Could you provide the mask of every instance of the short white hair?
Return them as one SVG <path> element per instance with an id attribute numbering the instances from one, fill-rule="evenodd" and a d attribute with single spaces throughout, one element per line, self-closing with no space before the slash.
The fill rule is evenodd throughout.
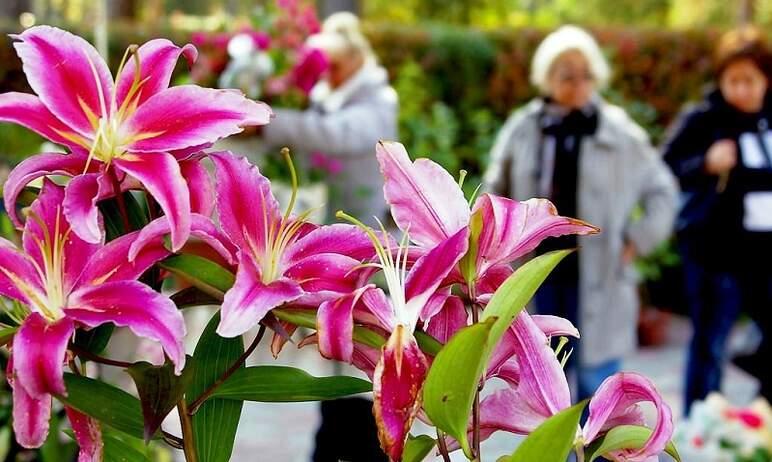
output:
<path id="1" fill-rule="evenodd" d="M 540 89 L 543 94 L 549 94 L 550 90 L 548 86 L 549 73 L 556 59 L 566 52 L 575 50 L 581 53 L 587 61 L 592 75 L 598 88 L 603 89 L 607 84 L 610 77 L 610 68 L 596 40 L 586 31 L 576 26 L 566 24 L 548 35 L 540 44 L 535 52 L 531 64 L 531 72 L 530 79 L 532 84 Z"/>
<path id="2" fill-rule="evenodd" d="M 370 44 L 361 31 L 360 22 L 356 15 L 349 12 L 338 12 L 331 15 L 324 21 L 320 33 L 310 36 L 307 40 L 307 44 L 312 47 L 321 49 L 326 53 L 332 56 L 338 56 L 351 53 L 359 53 L 365 60 L 375 58 Z"/>

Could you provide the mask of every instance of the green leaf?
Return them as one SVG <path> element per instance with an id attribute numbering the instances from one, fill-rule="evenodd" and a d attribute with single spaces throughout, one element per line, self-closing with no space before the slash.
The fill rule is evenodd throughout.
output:
<path id="1" fill-rule="evenodd" d="M 241 401 L 221 399 L 208 399 L 192 417 L 192 422 L 195 445 L 200 462 L 229 462 L 243 405 Z M 244 352 L 242 337 L 224 338 L 217 335 L 216 330 L 220 320 L 219 311 L 212 318 L 198 341 L 193 356 L 196 366 L 196 372 L 185 396 L 189 405 L 223 374 Z"/>
<path id="2" fill-rule="evenodd" d="M 468 283 L 475 280 L 477 276 L 477 260 L 479 245 L 479 237 L 482 231 L 483 222 L 481 210 L 471 214 L 470 221 L 470 230 L 468 251 L 464 256 L 459 263 L 463 278 Z"/>
<path id="3" fill-rule="evenodd" d="M 79 348 L 95 354 L 101 354 L 107 346 L 115 328 L 114 324 L 110 323 L 107 323 L 88 330 L 78 329 L 76 332 L 74 343 Z"/>
<path id="4" fill-rule="evenodd" d="M 138 438 L 143 438 L 144 430 L 144 423 L 141 408 L 140 401 L 124 391 L 113 386 L 97 380 L 65 372 L 64 378 L 68 394 L 67 397 L 56 396 L 61 402 L 116 429 Z"/>
<path id="5" fill-rule="evenodd" d="M 174 365 L 168 362 L 162 366 L 157 366 L 144 361 L 136 363 L 126 369 L 136 385 L 142 408 L 144 419 L 144 439 L 147 443 L 160 427 L 164 419 L 172 410 L 183 396 L 188 385 L 192 379 L 194 368 L 192 358 L 187 357 L 186 366 L 180 376 L 175 375 Z"/>
<path id="6" fill-rule="evenodd" d="M 498 318 L 491 331 L 491 338 L 489 344 L 490 353 L 517 316 L 521 312 L 550 273 L 564 257 L 570 254 L 572 250 L 550 252 L 532 259 L 520 267 L 511 275 L 505 281 L 496 291 L 483 312 L 481 319 Z M 488 354 L 485 358 L 487 366 Z"/>
<path id="7" fill-rule="evenodd" d="M 7 327 L 0 329 L 0 345 L 5 345 L 10 342 L 13 338 L 15 334 L 19 327 Z"/>
<path id="8" fill-rule="evenodd" d="M 73 442 L 67 441 L 62 441 L 59 436 L 60 431 L 62 424 L 62 420 L 60 414 L 52 413 L 49 423 L 49 432 L 44 444 L 40 448 L 39 452 L 40 462 L 70 462 L 74 460 L 77 453 L 77 446 Z M 4 457 L 0 460 L 6 460 Z"/>
<path id="9" fill-rule="evenodd" d="M 422 331 L 414 331 L 414 336 L 419 346 L 423 352 L 432 356 L 436 356 L 442 348 L 443 344 L 439 341 L 429 334 Z"/>
<path id="10" fill-rule="evenodd" d="M 241 369 L 236 372 L 212 393 L 212 399 L 216 397 L 235 400 L 266 402 L 292 402 L 319 401 L 339 398 L 359 393 L 372 392 L 372 384 L 366 380 L 347 376 L 315 377 L 302 370 L 284 366 L 255 366 Z"/>
<path id="11" fill-rule="evenodd" d="M 532 462 L 537 460 L 541 462 L 565 462 L 574 444 L 581 416 L 587 401 L 587 399 L 551 417 L 544 422 L 525 439 L 510 457 L 499 459 L 499 462 Z"/>
<path id="12" fill-rule="evenodd" d="M 403 453 L 403 462 L 422 462 L 432 450 L 435 447 L 436 441 L 427 435 L 419 435 L 417 438 L 410 434 L 405 445 Z"/>
<path id="13" fill-rule="evenodd" d="M 435 358 L 425 382 L 423 395 L 425 412 L 436 426 L 456 439 L 461 445 L 467 457 L 472 458 L 467 438 L 467 427 L 475 393 L 486 364 L 485 357 L 489 348 L 488 344 L 492 328 L 496 322 L 496 318 L 490 318 L 485 321 L 465 327 L 456 333 Z"/>
<path id="14" fill-rule="evenodd" d="M 622 425 L 612 429 L 591 443 L 585 451 L 585 460 L 591 462 L 609 452 L 624 449 L 640 449 L 650 437 L 652 433 L 652 429 L 643 426 L 627 425 Z M 671 440 L 666 446 L 665 451 L 675 460 L 680 462 L 680 457 L 675 446 Z"/>
<path id="15" fill-rule="evenodd" d="M 103 432 L 102 436 L 104 447 L 103 451 L 104 462 L 152 462 L 148 455 L 148 450 L 142 446 L 143 442 L 139 439 L 128 437 L 124 434 L 116 432 Z"/>
<path id="16" fill-rule="evenodd" d="M 233 286 L 236 277 L 229 271 L 218 264 L 205 258 L 195 255 L 183 254 L 169 257 L 159 264 L 161 267 L 185 280 L 205 293 L 221 301 L 225 292 Z"/>

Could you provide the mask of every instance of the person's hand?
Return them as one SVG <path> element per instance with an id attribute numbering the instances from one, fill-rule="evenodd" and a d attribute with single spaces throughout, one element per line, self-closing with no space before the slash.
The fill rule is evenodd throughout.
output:
<path id="1" fill-rule="evenodd" d="M 637 252 L 635 246 L 632 242 L 627 241 L 624 245 L 622 252 L 622 260 L 625 265 L 632 264 L 637 257 Z"/>
<path id="2" fill-rule="evenodd" d="M 707 173 L 714 175 L 724 175 L 737 165 L 737 149 L 734 141 L 725 139 L 716 142 L 710 147 L 706 155 L 705 164 L 705 169 Z"/>

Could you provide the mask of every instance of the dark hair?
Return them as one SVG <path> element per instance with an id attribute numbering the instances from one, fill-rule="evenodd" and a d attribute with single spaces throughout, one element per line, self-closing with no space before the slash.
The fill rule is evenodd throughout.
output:
<path id="1" fill-rule="evenodd" d="M 772 76 L 772 54 L 768 48 L 766 43 L 766 39 L 763 32 L 757 27 L 748 25 L 729 31 L 722 35 L 716 48 L 714 56 L 717 76 L 721 76 L 728 66 L 740 60 L 747 59 L 753 62 L 769 80 Z"/>

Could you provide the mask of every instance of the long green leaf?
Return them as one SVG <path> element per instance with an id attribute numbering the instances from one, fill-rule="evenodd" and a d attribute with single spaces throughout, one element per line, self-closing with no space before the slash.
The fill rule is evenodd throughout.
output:
<path id="1" fill-rule="evenodd" d="M 225 292 L 233 286 L 236 277 L 231 272 L 214 262 L 205 258 L 195 255 L 183 254 L 169 257 L 160 263 L 160 266 L 170 272 L 180 277 L 207 294 L 221 301 Z"/>
<path id="2" fill-rule="evenodd" d="M 585 452 L 585 461 L 591 462 L 609 452 L 624 449 L 637 449 L 641 448 L 652 434 L 652 430 L 648 427 L 629 425 L 622 425 L 612 429 L 589 445 Z M 672 441 L 666 445 L 665 451 L 675 460 L 680 462 L 680 456 Z"/>
<path id="3" fill-rule="evenodd" d="M 498 318 L 491 331 L 491 338 L 489 344 L 491 352 L 506 330 L 531 299 L 552 270 L 556 267 L 559 262 L 572 252 L 572 250 L 565 250 L 546 253 L 529 261 L 517 269 L 496 291 L 484 309 L 481 319 Z"/>
<path id="4" fill-rule="evenodd" d="M 222 398 L 249 401 L 268 402 L 293 402 L 316 401 L 335 399 L 359 393 L 372 391 L 372 383 L 358 378 L 341 376 L 323 377 L 315 377 L 299 369 L 283 366 L 255 366 L 241 369 L 228 378 L 213 394 L 212 398 Z"/>
<path id="5" fill-rule="evenodd" d="M 432 422 L 439 428 L 453 437 L 460 443 L 465 454 L 471 459 L 472 456 L 467 437 L 467 427 L 474 396 L 485 365 L 484 357 L 487 351 L 491 331 L 497 318 L 491 318 L 485 321 L 465 327 L 456 333 L 435 358 L 424 385 L 423 397 L 425 410 Z"/>
<path id="6" fill-rule="evenodd" d="M 65 372 L 64 378 L 68 394 L 66 397 L 58 396 L 57 398 L 65 404 L 104 423 L 116 429 L 138 438 L 143 438 L 144 430 L 144 423 L 139 400 L 122 390 L 97 380 Z"/>
<path id="7" fill-rule="evenodd" d="M 243 404 L 240 400 L 210 399 L 203 404 L 192 418 L 192 422 L 195 445 L 200 462 L 229 462 L 232 451 Z M 193 355 L 196 366 L 196 372 L 185 396 L 189 404 L 199 396 L 245 352 L 242 337 L 222 338 L 215 333 L 220 320 L 219 311 L 211 319 L 198 342 Z"/>
<path id="8" fill-rule="evenodd" d="M 416 437 L 410 434 L 405 445 L 403 453 L 403 462 L 422 462 L 428 455 L 436 445 L 436 441 L 428 435 L 420 435 Z"/>
<path id="9" fill-rule="evenodd" d="M 520 444 L 514 454 L 507 458 L 499 459 L 499 462 L 565 462 L 574 444 L 582 413 L 587 403 L 586 400 L 566 409 L 546 420 Z"/>

